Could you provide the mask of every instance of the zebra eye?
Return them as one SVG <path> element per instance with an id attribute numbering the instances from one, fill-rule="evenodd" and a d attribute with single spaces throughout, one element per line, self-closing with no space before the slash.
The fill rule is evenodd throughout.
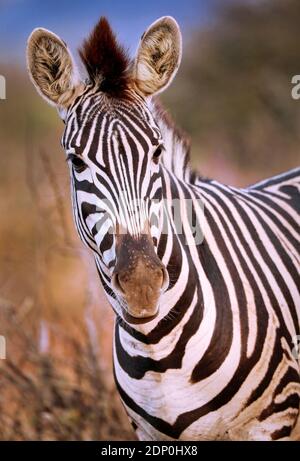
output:
<path id="1" fill-rule="evenodd" d="M 84 171 L 87 167 L 87 166 L 82 159 L 77 156 L 73 154 L 71 154 L 68 156 L 68 160 L 71 160 L 72 164 L 73 167 L 76 172 L 80 172 Z"/>
<path id="2" fill-rule="evenodd" d="M 152 158 L 154 163 L 157 164 L 158 164 L 160 156 L 161 156 L 162 150 L 162 146 L 158 146 L 154 153 Z"/>

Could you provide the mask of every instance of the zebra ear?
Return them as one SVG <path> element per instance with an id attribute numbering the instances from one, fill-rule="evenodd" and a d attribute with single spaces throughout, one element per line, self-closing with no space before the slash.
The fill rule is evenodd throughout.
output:
<path id="1" fill-rule="evenodd" d="M 135 85 L 142 94 L 148 96 L 163 91 L 172 81 L 177 71 L 181 61 L 182 45 L 181 33 L 178 24 L 172 17 L 167 16 L 159 19 L 152 24 L 143 35 L 140 42 L 133 68 Z"/>
<path id="2" fill-rule="evenodd" d="M 28 40 L 27 49 L 27 66 L 30 77 L 39 94 L 50 104 L 56 106 L 60 109 L 65 109 L 71 104 L 79 88 L 79 76 L 71 55 L 65 43 L 57 36 L 46 29 L 38 28 L 33 31 Z"/>

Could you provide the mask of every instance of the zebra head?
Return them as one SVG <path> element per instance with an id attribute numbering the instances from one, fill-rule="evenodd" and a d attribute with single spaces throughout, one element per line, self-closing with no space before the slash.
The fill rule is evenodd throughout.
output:
<path id="1" fill-rule="evenodd" d="M 51 104 L 56 106 L 65 125 L 62 141 L 70 168 L 72 191 L 72 199 L 75 222 L 80 237 L 94 252 L 98 270 L 105 289 L 116 312 L 124 319 L 132 323 L 147 322 L 158 314 L 160 296 L 169 285 L 168 272 L 156 252 L 161 232 L 163 193 L 163 178 L 160 158 L 164 150 L 164 140 L 152 113 L 152 96 L 164 90 L 174 77 L 181 59 L 181 37 L 179 27 L 173 18 L 163 17 L 152 24 L 142 37 L 134 60 L 130 60 L 118 43 L 106 19 L 101 18 L 89 38 L 83 44 L 79 52 L 88 75 L 88 79 L 82 79 L 75 63 L 66 45 L 58 36 L 44 29 L 34 29 L 28 41 L 27 59 L 30 77 L 38 92 Z"/>

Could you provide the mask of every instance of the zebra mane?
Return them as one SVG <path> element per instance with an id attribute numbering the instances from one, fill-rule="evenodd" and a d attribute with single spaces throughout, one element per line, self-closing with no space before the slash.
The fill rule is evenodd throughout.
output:
<path id="1" fill-rule="evenodd" d="M 187 182 L 191 182 L 194 175 L 191 171 L 190 166 L 190 148 L 191 146 L 190 139 L 183 130 L 182 130 L 176 125 L 168 112 L 164 108 L 160 101 L 157 99 L 153 99 L 153 105 L 152 109 L 157 123 L 161 131 L 166 151 L 162 158 L 162 163 L 167 169 L 175 174 L 178 178 Z"/>
<path id="2" fill-rule="evenodd" d="M 130 60 L 127 53 L 123 47 L 117 42 L 116 37 L 111 28 L 110 25 L 105 17 L 101 17 L 88 38 L 83 43 L 79 50 L 79 54 L 85 66 L 91 81 L 98 89 L 115 97 L 121 98 L 126 96 L 130 80 L 127 70 L 130 64 Z"/>

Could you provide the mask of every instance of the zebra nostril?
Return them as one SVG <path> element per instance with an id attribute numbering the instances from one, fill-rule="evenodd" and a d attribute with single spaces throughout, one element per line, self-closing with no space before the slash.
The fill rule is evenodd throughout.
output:
<path id="1" fill-rule="evenodd" d="M 124 295 L 125 293 L 120 282 L 120 278 L 118 273 L 114 273 L 116 274 L 113 274 L 111 282 L 113 287 L 116 291 L 118 291 Z"/>

